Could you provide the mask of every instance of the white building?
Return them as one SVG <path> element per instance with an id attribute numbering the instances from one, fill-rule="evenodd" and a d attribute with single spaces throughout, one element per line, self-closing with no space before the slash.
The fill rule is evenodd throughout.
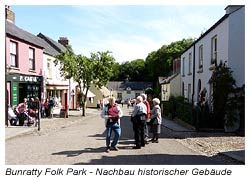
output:
<path id="1" fill-rule="evenodd" d="M 55 59 L 54 56 L 67 49 L 61 44 L 48 37 L 41 33 L 40 33 L 36 36 L 40 37 L 44 45 L 43 60 L 43 65 L 44 73 L 43 71 L 44 79 L 44 100 L 41 101 L 44 102 L 46 98 L 53 97 L 58 107 L 65 106 L 66 103 L 68 106 L 68 99 L 69 93 L 68 95 L 69 84 L 69 80 L 65 80 L 60 74 L 60 72 L 59 65 L 56 66 L 54 62 Z"/>
<path id="2" fill-rule="evenodd" d="M 208 93 L 207 95 L 210 101 L 212 88 L 209 82 L 216 62 L 218 65 L 221 61 L 229 66 L 233 72 L 233 76 L 236 81 L 236 85 L 240 87 L 245 84 L 245 6 L 232 5 L 225 8 L 226 12 L 225 15 L 208 30 L 203 34 L 181 55 L 181 71 L 182 95 L 184 95 L 190 103 L 198 102 L 199 91 L 205 87 Z"/>

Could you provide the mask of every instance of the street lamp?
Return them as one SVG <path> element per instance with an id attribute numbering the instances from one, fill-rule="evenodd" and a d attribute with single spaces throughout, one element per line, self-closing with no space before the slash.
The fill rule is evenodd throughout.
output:
<path id="1" fill-rule="evenodd" d="M 72 109 L 74 109 L 74 98 L 75 94 L 74 89 L 72 89 L 71 94 L 73 102 Z"/>

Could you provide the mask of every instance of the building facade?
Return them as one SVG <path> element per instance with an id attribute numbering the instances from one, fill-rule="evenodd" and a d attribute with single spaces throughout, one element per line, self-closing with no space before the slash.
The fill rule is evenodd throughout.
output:
<path id="1" fill-rule="evenodd" d="M 44 95 L 42 90 L 44 85 L 43 82 L 43 45 L 38 37 L 28 32 L 23 30 L 15 25 L 14 22 L 10 21 L 7 18 L 6 23 L 6 85 L 7 89 L 6 96 L 7 103 L 15 106 L 22 102 L 23 102 L 24 98 L 33 98 L 37 97 L 40 99 L 42 99 Z"/>
<path id="2" fill-rule="evenodd" d="M 55 41 L 51 38 L 41 33 L 40 32 L 37 36 L 40 38 L 44 45 L 43 58 L 43 66 L 44 72 L 43 70 L 44 82 L 44 90 L 43 88 L 44 93 L 44 97 L 43 102 L 47 98 L 54 98 L 56 106 L 60 107 L 63 106 L 68 105 L 69 93 L 69 80 L 66 80 L 61 76 L 59 66 L 54 63 L 55 57 L 53 57 L 61 52 L 66 50 L 66 48 L 61 44 Z"/>
<path id="3" fill-rule="evenodd" d="M 121 81 L 110 81 L 109 83 L 108 81 L 107 87 L 110 91 L 111 92 L 111 96 L 115 97 L 118 101 L 123 100 L 134 99 L 141 94 L 144 93 L 147 88 L 152 88 L 152 83 L 148 82 L 139 82 Z"/>
<path id="4" fill-rule="evenodd" d="M 182 95 L 191 103 L 195 103 L 199 101 L 199 94 L 202 89 L 206 88 L 207 92 L 207 96 L 209 104 L 211 103 L 211 100 L 213 88 L 209 81 L 212 75 L 215 65 L 221 62 L 226 64 L 233 72 L 233 76 L 236 81 L 236 85 L 239 87 L 245 84 L 245 6 L 229 6 L 225 8 L 226 14 L 218 21 L 207 31 L 190 46 L 181 56 L 181 81 Z"/>

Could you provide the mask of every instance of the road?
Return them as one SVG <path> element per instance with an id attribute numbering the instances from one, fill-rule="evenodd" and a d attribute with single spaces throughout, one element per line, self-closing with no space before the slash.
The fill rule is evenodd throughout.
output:
<path id="1" fill-rule="evenodd" d="M 41 131 L 7 140 L 5 148 L 6 150 L 6 165 L 89 165 L 109 165 L 113 164 L 122 165 L 195 165 L 212 164 L 216 165 L 225 163 L 214 157 L 209 157 L 199 153 L 181 144 L 174 138 L 170 138 L 168 129 L 162 127 L 162 132 L 159 144 L 151 143 L 140 149 L 132 149 L 133 145 L 133 136 L 132 125 L 130 121 L 129 110 L 125 107 L 123 107 L 124 116 L 121 120 L 122 131 L 122 135 L 119 142 L 119 151 L 112 151 L 109 153 L 104 152 L 105 150 L 105 130 L 104 121 L 100 116 L 100 111 L 93 109 L 87 109 L 87 117 L 81 117 L 79 111 L 79 116 L 70 116 L 69 119 L 51 120 L 45 120 L 47 124 L 43 126 Z"/>

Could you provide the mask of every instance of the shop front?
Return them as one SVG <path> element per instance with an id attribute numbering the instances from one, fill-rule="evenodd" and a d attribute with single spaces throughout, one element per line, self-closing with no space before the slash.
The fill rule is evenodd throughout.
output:
<path id="1" fill-rule="evenodd" d="M 15 106 L 24 101 L 24 98 L 33 98 L 37 97 L 40 99 L 41 99 L 43 95 L 41 89 L 42 91 L 43 85 L 42 76 L 28 75 L 13 73 L 9 74 L 7 74 L 7 103 Z"/>

